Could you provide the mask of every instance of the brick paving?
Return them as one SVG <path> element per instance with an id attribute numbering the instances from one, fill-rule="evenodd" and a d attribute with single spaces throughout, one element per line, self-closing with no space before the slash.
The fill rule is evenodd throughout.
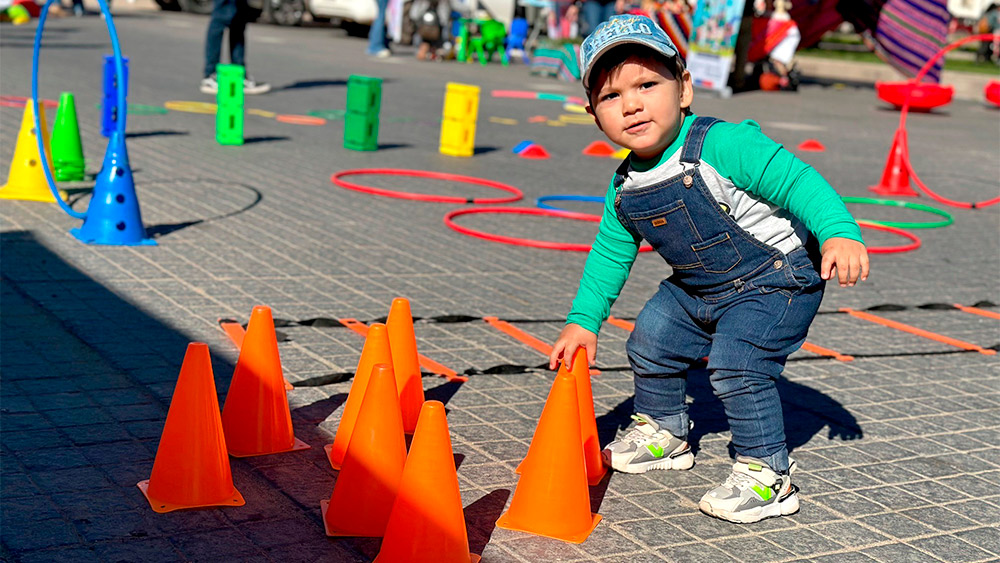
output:
<path id="1" fill-rule="evenodd" d="M 460 236 L 440 223 L 452 206 L 373 197 L 333 187 L 328 176 L 339 169 L 382 166 L 446 171 L 503 181 L 523 189 L 528 207 L 540 194 L 602 194 L 614 163 L 578 154 L 600 134 L 592 126 L 527 124 L 529 116 L 565 113 L 557 102 L 492 98 L 492 89 L 519 88 L 580 95 L 576 86 L 532 76 L 520 65 L 417 64 L 409 55 L 378 63 L 361 57 L 363 42 L 328 28 L 294 29 L 254 26 L 250 29 L 250 72 L 276 85 L 273 94 L 247 99 L 247 107 L 292 114 L 343 107 L 347 75 L 358 73 L 385 77 L 379 152 L 354 154 L 341 148 L 342 121 L 310 128 L 248 115 L 245 147 L 215 145 L 212 116 L 181 112 L 129 118 L 129 153 L 146 226 L 160 246 L 137 248 L 85 246 L 66 234 L 79 224 L 52 205 L 4 200 L 0 207 L 0 347 L 0 527 L 0 557 L 12 561 L 370 561 L 378 551 L 378 539 L 326 539 L 318 507 L 336 481 L 321 451 L 336 429 L 350 382 L 327 383 L 355 367 L 363 340 L 348 329 L 285 325 L 280 349 L 286 378 L 300 386 L 289 393 L 297 437 L 314 446 L 308 451 L 232 461 L 234 480 L 248 502 L 244 507 L 154 514 L 134 484 L 148 477 L 185 347 L 190 340 L 209 343 L 221 405 L 238 353 L 216 324 L 219 317 L 246 321 L 252 305 L 268 304 L 279 319 L 383 318 L 393 297 L 408 296 L 415 316 L 497 316 L 549 343 L 555 339 L 576 288 L 585 255 L 512 247 Z M 741 527 L 699 514 L 697 498 L 724 478 L 730 465 L 726 420 L 703 375 L 692 374 L 690 390 L 697 464 L 691 471 L 613 476 L 592 490 L 592 504 L 605 518 L 585 544 L 573 545 L 494 528 L 517 482 L 513 469 L 525 454 L 552 379 L 542 355 L 480 322 L 415 324 L 421 353 L 453 369 L 474 373 L 465 385 L 425 376 L 425 394 L 447 403 L 472 549 L 487 561 L 991 561 L 1000 559 L 997 360 L 840 314 L 838 308 L 897 304 L 903 309 L 872 314 L 991 348 L 1000 343 L 1000 322 L 962 312 L 917 308 L 926 303 L 1000 303 L 997 208 L 950 211 L 957 222 L 944 229 L 918 231 L 924 246 L 916 252 L 874 256 L 872 280 L 855 289 L 830 288 L 808 340 L 857 358 L 849 364 L 797 351 L 780 382 L 792 455 L 800 462 L 801 512 Z M 806 86 L 799 95 L 749 93 L 725 101 L 699 94 L 695 111 L 730 119 L 752 118 L 790 148 L 809 137 L 823 141 L 828 152 L 802 154 L 845 195 L 864 196 L 881 171 L 898 114 L 880 108 L 871 90 Z M 955 199 L 985 199 L 996 193 L 998 170 L 997 112 L 972 102 L 955 102 L 940 114 L 910 116 L 913 165 L 932 187 Z M 180 14 L 129 12 L 115 19 L 131 63 L 130 102 L 158 106 L 169 100 L 210 100 L 196 91 L 206 19 Z M 43 98 L 74 90 L 90 169 L 98 168 L 106 142 L 99 133 L 100 59 L 107 41 L 99 18 L 52 20 L 47 28 L 40 83 Z M 604 326 L 593 393 L 602 444 L 629 420 L 632 384 L 624 352 L 625 330 Z M 438 120 L 447 80 L 482 86 L 476 157 L 458 160 L 437 154 Z M 588 241 L 594 224 L 508 216 L 471 216 L 458 221 L 483 230 L 549 240 Z M 0 94 L 25 96 L 30 90 L 31 29 L 4 27 Z M 642 256 L 612 314 L 631 319 L 667 272 L 661 260 Z M 488 190 L 449 183 L 367 177 L 372 185 L 447 195 L 486 197 Z M 0 108 L 0 165 L 8 169 L 22 110 Z M 521 161 L 509 149 L 529 137 L 554 154 L 550 161 Z M 854 205 L 858 217 L 923 221 L 921 213 Z M 871 244 L 899 244 L 889 234 L 865 232 Z M 519 373 L 482 373 L 500 365 L 525 366 Z M 491 116 L 516 119 L 517 127 L 488 121 Z M 85 210 L 86 195 L 74 195 L 76 209 Z"/>

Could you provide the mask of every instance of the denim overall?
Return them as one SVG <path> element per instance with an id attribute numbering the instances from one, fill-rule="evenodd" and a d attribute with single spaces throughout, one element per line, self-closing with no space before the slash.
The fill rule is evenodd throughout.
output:
<path id="1" fill-rule="evenodd" d="M 699 172 L 700 157 L 706 134 L 717 119 L 698 117 L 692 125 L 681 152 L 682 174 L 645 187 L 622 189 L 624 178 L 616 176 L 616 210 L 620 221 L 632 234 L 646 239 L 674 270 L 639 314 L 626 348 L 635 377 L 635 411 L 652 416 L 662 428 L 681 438 L 688 434 L 689 422 L 685 400 L 687 369 L 707 355 L 713 393 L 722 401 L 731 429 L 733 446 L 737 454 L 758 458 L 780 473 L 789 469 L 780 399 L 775 384 L 789 355 L 801 345 L 820 304 L 825 283 L 819 276 L 813 257 L 803 246 L 786 254 L 761 242 L 741 228 L 715 200 Z"/>

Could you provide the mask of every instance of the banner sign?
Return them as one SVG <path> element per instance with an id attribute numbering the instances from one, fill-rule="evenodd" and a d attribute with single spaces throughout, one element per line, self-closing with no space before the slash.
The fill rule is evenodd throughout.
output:
<path id="1" fill-rule="evenodd" d="M 745 4 L 745 0 L 699 0 L 693 15 L 693 26 L 689 42 L 687 62 L 695 86 L 720 91 L 726 90 Z"/>

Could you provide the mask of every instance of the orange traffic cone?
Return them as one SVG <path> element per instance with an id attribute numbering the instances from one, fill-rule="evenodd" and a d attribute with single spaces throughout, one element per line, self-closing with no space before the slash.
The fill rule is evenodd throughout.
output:
<path id="1" fill-rule="evenodd" d="M 424 399 L 420 367 L 409 301 L 404 298 L 396 298 L 392 302 L 386 324 L 392 357 L 393 368 L 397 381 L 397 388 L 405 432 L 410 435 L 414 432 Z"/>
<path id="2" fill-rule="evenodd" d="M 189 343 L 172 399 L 157 451 L 150 479 L 142 481 L 137 484 L 155 512 L 164 513 L 179 509 L 212 506 L 240 506 L 246 503 L 233 483 L 220 414 L 208 346 L 203 343 Z"/>
<path id="3" fill-rule="evenodd" d="M 601 519 L 600 515 L 591 513 L 586 464 L 579 425 L 579 405 L 575 379 L 568 373 L 560 373 L 556 377 L 542 413 L 532 441 L 530 462 L 525 465 L 508 510 L 496 523 L 499 528 L 521 531 L 574 543 L 582 543 L 590 534 Z"/>
<path id="4" fill-rule="evenodd" d="M 907 162 L 908 156 L 907 149 L 908 145 L 907 133 L 904 128 L 899 128 L 896 132 L 881 179 L 878 185 L 870 186 L 869 190 L 875 193 L 887 196 L 916 197 L 920 195 L 911 188 Z"/>
<path id="5" fill-rule="evenodd" d="M 326 533 L 330 536 L 382 537 L 385 531 L 402 476 L 406 457 L 406 447 L 394 375 L 390 364 L 379 364 L 373 367 L 350 443 L 330 499 L 321 503 Z"/>
<path id="6" fill-rule="evenodd" d="M 373 367 L 377 364 L 393 364 L 389 339 L 386 326 L 380 323 L 375 323 L 370 326 L 344 409 L 338 427 L 333 444 L 326 446 L 325 450 L 332 467 L 336 469 L 340 469 L 344 459 L 369 382 Z"/>
<path id="7" fill-rule="evenodd" d="M 573 377 L 577 385 L 577 396 L 579 404 L 580 426 L 582 441 L 587 468 L 588 485 L 596 485 L 602 480 L 607 472 L 601 456 L 601 449 L 597 432 L 589 365 L 585 348 L 578 348 L 573 357 L 571 370 L 566 370 L 565 361 L 561 362 L 557 375 L 568 374 Z M 516 469 L 516 473 L 520 474 L 532 458 L 535 451 L 542 446 L 533 440 L 526 457 Z"/>
<path id="8" fill-rule="evenodd" d="M 294 436 L 271 310 L 265 306 L 255 306 L 252 311 L 238 360 L 222 412 L 222 420 L 230 455 L 237 457 L 256 456 L 310 448 Z"/>
<path id="9" fill-rule="evenodd" d="M 49 187 L 41 161 L 36 135 L 40 132 L 50 171 L 52 164 L 50 144 L 45 116 L 44 105 L 37 111 L 42 130 L 36 133 L 34 119 L 34 106 L 32 100 L 27 100 L 10 167 L 7 183 L 0 187 L 0 198 L 34 201 L 52 202 L 56 201 Z"/>
<path id="10" fill-rule="evenodd" d="M 444 405 L 438 401 L 427 401 L 423 405 L 405 464 L 399 489 L 386 528 L 381 550 L 375 560 L 376 563 L 477 563 L 480 556 L 469 553 L 469 545 L 462 503 Z"/>

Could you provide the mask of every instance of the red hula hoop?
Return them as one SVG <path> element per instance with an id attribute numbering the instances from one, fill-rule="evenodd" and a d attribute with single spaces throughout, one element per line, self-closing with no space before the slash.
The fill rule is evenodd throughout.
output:
<path id="1" fill-rule="evenodd" d="M 859 226 L 891 233 L 909 239 L 912 243 L 895 246 L 887 247 L 867 247 L 868 254 L 885 254 L 909 252 L 918 249 L 921 245 L 921 241 L 917 236 L 913 234 L 898 228 L 866 222 L 863 220 L 857 220 Z"/>
<path id="2" fill-rule="evenodd" d="M 601 217 L 596 215 L 567 211 L 536 208 L 469 208 L 451 211 L 444 216 L 444 223 L 453 230 L 465 235 L 490 241 L 517 246 L 547 249 L 553 250 L 587 252 L 591 250 L 591 245 L 572 243 L 560 243 L 486 233 L 458 225 L 452 219 L 461 215 L 490 213 L 545 216 L 592 222 L 600 222 Z M 653 250 L 652 246 L 644 245 L 639 248 L 639 252 L 648 252 Z"/>
<path id="3" fill-rule="evenodd" d="M 949 199 L 934 192 L 921 181 L 910 162 L 908 144 L 904 144 L 904 163 L 914 183 L 931 198 L 943 204 L 960 208 L 972 209 L 990 206 L 1000 203 L 1000 197 L 990 199 L 979 202 L 963 202 Z M 992 40 L 993 34 L 980 34 L 963 38 L 953 42 L 940 50 L 930 59 L 924 65 L 912 80 L 913 85 L 919 83 L 938 59 L 942 57 L 948 52 L 966 43 L 977 41 Z M 907 113 L 911 102 L 913 89 L 911 88 L 908 92 L 900 113 L 899 130 L 905 131 Z"/>
<path id="4" fill-rule="evenodd" d="M 473 177 L 447 173 L 418 170 L 379 168 L 344 170 L 332 175 L 331 180 L 335 185 L 347 189 L 378 196 L 429 202 L 461 204 L 496 204 L 516 202 L 523 198 L 523 192 L 514 186 L 490 180 Z M 513 194 L 507 197 L 487 198 L 465 198 L 457 196 L 448 196 L 397 191 L 367 186 L 346 181 L 343 177 L 364 174 L 423 178 L 471 184 L 499 190 Z"/>

